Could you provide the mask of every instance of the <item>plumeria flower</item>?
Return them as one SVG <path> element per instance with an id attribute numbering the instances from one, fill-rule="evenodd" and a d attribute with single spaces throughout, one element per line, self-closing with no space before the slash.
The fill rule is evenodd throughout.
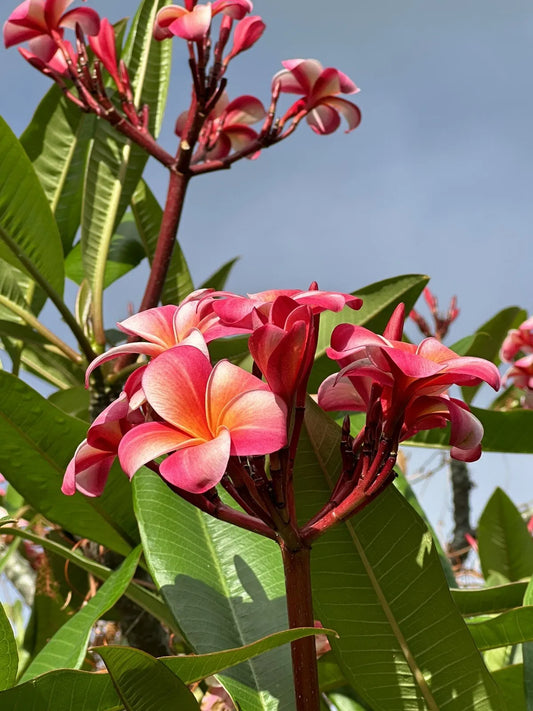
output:
<path id="1" fill-rule="evenodd" d="M 267 112 L 260 100 L 252 96 L 246 95 L 241 96 L 230 102 L 226 92 L 224 92 L 207 118 L 199 138 L 200 150 L 194 162 L 201 160 L 204 156 L 209 160 L 218 160 L 224 158 L 233 150 L 241 150 L 257 139 L 258 133 L 249 126 L 265 118 Z M 176 134 L 181 137 L 186 127 L 188 112 L 184 112 L 178 118 L 175 129 Z M 260 152 L 256 152 L 250 158 L 256 158 Z"/>
<path id="2" fill-rule="evenodd" d="M 105 17 L 101 22 L 99 32 L 93 36 L 89 36 L 89 44 L 91 49 L 104 66 L 113 79 L 118 89 L 121 93 L 125 93 L 125 88 L 119 75 L 119 71 L 117 61 L 115 32 L 113 27 Z"/>
<path id="3" fill-rule="evenodd" d="M 316 347 L 315 327 L 312 309 L 309 305 L 299 304 L 288 296 L 278 296 L 273 303 L 267 323 L 255 329 L 249 338 L 249 351 L 273 392 L 282 397 L 289 407 L 303 377 L 307 374 L 313 360 Z"/>
<path id="4" fill-rule="evenodd" d="M 202 493 L 217 485 L 226 471 L 230 456 L 247 456 L 264 455 L 281 449 L 286 443 L 286 409 L 283 402 L 271 392 L 267 384 L 240 368 L 226 361 L 220 361 L 212 368 L 210 361 L 199 349 L 184 344 L 163 353 L 149 363 L 143 375 L 142 386 L 147 402 L 161 420 L 139 425 L 128 431 L 119 444 L 119 458 L 124 471 L 131 477 L 144 464 L 164 454 L 170 454 L 159 466 L 161 476 L 170 483 L 192 493 Z"/>
<path id="5" fill-rule="evenodd" d="M 511 362 L 515 355 L 521 352 L 525 354 L 533 353 L 533 315 L 520 325 L 518 329 L 513 329 L 509 331 L 501 347 L 500 356 L 501 360 L 505 362 Z"/>
<path id="6" fill-rule="evenodd" d="M 502 384 L 505 385 L 511 380 L 515 386 L 523 391 L 523 395 L 520 404 L 526 409 L 533 409 L 533 352 L 517 360 L 505 374 L 502 380 Z M 522 346 L 519 350 L 523 350 Z"/>
<path id="7" fill-rule="evenodd" d="M 202 289 L 191 293 L 180 305 L 167 305 L 142 311 L 118 323 L 117 327 L 126 334 L 144 340 L 120 345 L 110 349 L 92 361 L 86 373 L 86 382 L 95 368 L 118 356 L 133 353 L 154 357 L 168 349 L 185 342 L 198 348 L 207 355 L 207 343 L 216 338 L 244 333 L 243 329 L 223 326 L 213 308 L 213 299 L 221 295 L 233 295 L 228 292 L 215 292 L 209 289 Z"/>
<path id="8" fill-rule="evenodd" d="M 232 59 L 240 53 L 248 49 L 256 43 L 262 35 L 266 27 L 265 23 L 260 16 L 250 16 L 242 19 L 237 25 L 234 31 L 232 49 L 224 61 L 225 66 Z"/>
<path id="9" fill-rule="evenodd" d="M 473 461 L 481 456 L 480 444 L 483 432 L 482 426 L 462 401 L 448 397 L 447 390 L 451 385 L 472 386 L 486 382 L 497 390 L 500 383 L 499 373 L 495 365 L 481 358 L 459 356 L 433 338 L 425 338 L 419 346 L 400 341 L 403 328 L 404 312 L 402 303 L 394 312 L 382 337 L 362 327 L 348 324 L 340 325 L 333 331 L 328 355 L 339 362 L 342 368 L 340 374 L 328 377 L 319 389 L 318 402 L 325 410 L 338 410 L 369 411 L 378 384 L 384 423 L 383 430 L 384 436 L 403 440 L 421 430 L 444 426 L 450 420 L 451 426 L 452 457 L 466 461 Z"/>
<path id="10" fill-rule="evenodd" d="M 239 328 L 250 331 L 268 322 L 269 315 L 275 300 L 281 296 L 289 297 L 298 304 L 309 305 L 314 315 L 318 314 L 326 310 L 339 312 L 346 306 L 357 311 L 362 305 L 362 300 L 352 295 L 338 292 L 319 291 L 315 282 L 308 291 L 296 290 L 272 290 L 241 296 L 233 295 L 213 302 L 213 309 L 225 326 Z"/>
<path id="11" fill-rule="evenodd" d="M 66 11 L 73 0 L 24 0 L 12 13 L 4 25 L 4 40 L 6 48 L 29 40 L 30 52 L 47 64 L 56 53 L 57 43 L 53 37 L 54 33 L 62 37 L 65 28 L 75 29 L 78 24 L 86 35 L 95 35 L 99 32 L 100 20 L 98 13 L 90 8 L 78 8 Z"/>
<path id="12" fill-rule="evenodd" d="M 140 408 L 145 403 L 141 385 L 142 372 L 145 368 L 140 368 L 130 375 L 121 394 L 94 420 L 89 429 L 87 438 L 78 447 L 66 470 L 62 486 L 62 493 L 72 496 L 77 490 L 90 497 L 99 496 L 103 492 L 110 470 L 117 455 L 119 444 L 124 434 L 133 427 L 145 421 L 145 417 Z"/>
<path id="13" fill-rule="evenodd" d="M 303 97 L 288 110 L 285 120 L 304 111 L 308 123 L 315 132 L 322 135 L 329 134 L 335 131 L 340 125 L 340 113 L 344 116 L 348 124 L 348 132 L 354 130 L 359 124 L 361 120 L 361 114 L 359 108 L 354 104 L 337 96 L 342 93 L 351 94 L 360 91 L 348 76 L 333 67 L 324 69 L 318 60 L 311 59 L 294 59 L 281 62 L 285 68 L 276 74 L 272 81 L 273 90 L 277 86 L 280 92 L 297 94 Z"/>
<path id="14" fill-rule="evenodd" d="M 157 14 L 154 29 L 154 37 L 157 41 L 176 36 L 191 41 L 202 41 L 209 31 L 212 17 L 219 13 L 227 15 L 234 19 L 241 19 L 252 10 L 253 6 L 250 0 L 215 0 L 215 2 L 204 5 L 197 5 L 195 0 L 186 0 L 186 7 L 175 5 L 170 5 L 161 9 Z"/>

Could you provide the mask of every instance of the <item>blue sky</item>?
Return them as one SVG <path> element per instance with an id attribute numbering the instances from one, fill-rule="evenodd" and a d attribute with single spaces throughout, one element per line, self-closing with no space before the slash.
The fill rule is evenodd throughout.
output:
<path id="1" fill-rule="evenodd" d="M 248 92 L 268 103 L 270 80 L 284 58 L 312 57 L 346 72 L 362 90 L 355 98 L 363 112 L 363 124 L 350 135 L 316 136 L 305 124 L 285 143 L 265 151 L 256 162 L 243 161 L 227 171 L 196 179 L 191 186 L 179 237 L 197 283 L 232 256 L 242 256 L 228 286 L 238 293 L 276 287 L 305 287 L 315 278 L 322 288 L 350 291 L 380 279 L 403 273 L 426 273 L 432 277 L 431 286 L 443 305 L 456 293 L 462 315 L 450 334 L 450 343 L 469 333 L 503 307 L 515 304 L 532 310 L 533 141 L 532 130 L 533 7 L 525 0 L 446 0 L 391 0 L 319 2 L 315 0 L 256 0 L 254 11 L 264 17 L 268 30 L 255 48 L 236 59 L 228 74 L 230 98 Z M 0 78 L 0 112 L 18 134 L 23 130 L 40 95 L 48 88 L 47 80 L 23 62 L 16 50 L 2 51 Z M 517 503 L 533 500 L 533 473 L 530 459 L 491 455 L 472 467 L 476 479 L 475 510 L 477 514 L 496 483 L 503 484 Z M 185 108 L 189 89 L 183 48 L 177 40 L 175 70 L 162 142 L 174 148 L 172 129 L 175 117 Z M 439 474 L 423 493 L 435 521 L 449 516 L 446 476 Z M 138 277 L 108 302 L 110 323 L 125 316 L 128 302 L 139 305 Z M 90 0 L 90 4 L 113 21 L 134 13 L 136 2 Z M 153 165 L 146 176 L 161 201 L 165 193 L 165 172 Z M 13 6 L 2 0 L 5 18 Z"/>

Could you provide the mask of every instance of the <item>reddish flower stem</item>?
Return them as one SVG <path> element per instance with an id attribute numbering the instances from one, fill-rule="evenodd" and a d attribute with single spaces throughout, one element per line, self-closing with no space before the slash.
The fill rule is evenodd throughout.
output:
<path id="1" fill-rule="evenodd" d="M 157 306 L 160 299 L 167 273 L 183 208 L 187 188 L 190 176 L 185 173 L 171 171 L 166 201 L 156 248 L 152 262 L 151 270 L 139 311 L 143 311 Z"/>
<path id="2" fill-rule="evenodd" d="M 291 550 L 282 541 L 281 550 L 284 569 L 289 628 L 314 627 L 311 580 L 310 557 L 310 548 L 302 547 L 297 550 Z M 313 636 L 301 639 L 291 643 L 291 652 L 296 701 L 295 711 L 319 711 L 320 704 L 315 639 Z"/>

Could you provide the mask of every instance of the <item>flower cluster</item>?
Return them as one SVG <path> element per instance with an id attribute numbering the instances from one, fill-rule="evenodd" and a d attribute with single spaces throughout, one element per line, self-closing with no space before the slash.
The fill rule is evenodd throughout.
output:
<path id="1" fill-rule="evenodd" d="M 404 321 L 403 305 L 399 305 L 393 314 L 382 337 L 362 327 L 346 324 L 336 327 L 332 334 L 329 357 L 339 362 L 341 372 L 325 380 L 318 393 L 318 402 L 325 410 L 339 410 L 372 412 L 376 432 L 373 436 L 377 442 L 386 442 L 390 451 L 395 452 L 399 441 L 406 439 L 420 431 L 451 424 L 451 456 L 458 460 L 475 461 L 481 454 L 482 427 L 464 402 L 449 396 L 447 392 L 451 385 L 474 386 L 486 381 L 497 391 L 500 383 L 498 370 L 492 363 L 480 358 L 459 356 L 432 337 L 424 339 L 419 346 L 401 341 Z"/>
<path id="2" fill-rule="evenodd" d="M 502 381 L 504 385 L 510 381 L 524 392 L 520 401 L 521 406 L 526 409 L 533 409 L 533 317 L 530 317 L 517 328 L 509 331 L 501 347 L 500 356 L 502 361 L 513 364 L 505 374 Z"/>
<path id="3" fill-rule="evenodd" d="M 217 0 L 202 5 L 196 0 L 185 0 L 185 6 L 169 5 L 158 11 L 152 34 L 157 42 L 179 37 L 187 42 L 193 82 L 193 98 L 188 110 L 180 114 L 175 129 L 187 156 L 180 169 L 195 172 L 217 169 L 243 157 L 256 158 L 262 148 L 283 140 L 293 132 L 304 117 L 317 134 L 328 134 L 338 129 L 341 114 L 346 118 L 349 132 L 359 125 L 361 117 L 358 107 L 338 95 L 355 93 L 359 90 L 346 75 L 334 68 L 323 69 L 319 61 L 295 59 L 282 62 L 284 68 L 273 78 L 268 112 L 257 97 L 245 95 L 230 101 L 225 91 L 227 65 L 236 57 L 253 46 L 263 34 L 266 26 L 261 17 L 251 14 L 253 7 L 251 0 Z M 21 55 L 37 69 L 57 82 L 69 99 L 85 111 L 94 113 L 136 142 L 167 167 L 174 166 L 176 159 L 157 145 L 149 133 L 149 107 L 136 106 L 128 68 L 119 56 L 113 24 L 90 8 L 84 7 L 66 10 L 74 0 L 24 0 L 12 13 L 4 25 L 4 40 L 6 47 L 28 42 L 28 47 L 20 48 Z M 299 97 L 280 118 L 275 116 L 279 93 L 293 93 Z M 102 74 L 103 68 L 112 79 L 115 90 L 111 91 Z M 75 43 L 65 38 L 67 29 L 75 31 Z M 250 127 L 257 122 L 263 122 L 259 131 Z M 220 21 L 217 31 L 213 23 L 218 17 Z"/>
<path id="4" fill-rule="evenodd" d="M 253 520 L 262 522 L 260 532 L 282 530 L 287 522 L 280 513 L 291 499 L 290 486 L 309 379 L 315 357 L 321 312 L 361 308 L 361 300 L 349 294 L 320 291 L 314 282 L 308 291 L 276 290 L 241 296 L 229 292 L 204 289 L 192 293 L 179 306 L 167 305 L 138 313 L 117 325 L 131 340 L 110 350 L 93 360 L 86 375 L 120 355 L 142 354 L 150 359 L 129 376 L 120 396 L 96 418 L 67 468 L 62 491 L 71 495 L 77 490 L 92 496 L 101 494 L 115 457 L 130 479 L 143 464 L 152 468 L 176 491 L 207 511 L 216 499 L 216 486 L 221 484 Z M 469 462 L 479 457 L 482 428 L 465 403 L 448 395 L 450 385 L 477 385 L 484 381 L 498 389 L 500 376 L 494 365 L 482 359 L 458 356 L 434 338 L 426 338 L 418 347 L 401 340 L 405 315 L 401 304 L 392 316 L 382 337 L 350 322 L 335 327 L 327 355 L 341 365 L 340 373 L 327 377 L 318 391 L 318 404 L 325 410 L 365 411 L 367 423 L 354 439 L 345 423 L 341 444 L 344 468 L 332 496 L 319 517 L 302 529 L 310 543 L 324 527 L 357 511 L 391 481 L 399 442 L 422 430 L 451 425 L 452 456 Z M 251 372 L 225 359 L 211 363 L 210 346 L 217 340 L 239 335 L 248 337 L 248 350 L 253 362 Z"/>
<path id="5" fill-rule="evenodd" d="M 340 311 L 345 305 L 358 309 L 362 301 L 350 295 L 319 291 L 315 288 L 309 291 L 270 291 L 242 297 L 230 293 L 201 290 L 192 294 L 178 306 L 164 306 L 136 314 L 117 325 L 124 332 L 144 340 L 113 348 L 93 361 L 88 370 L 88 378 L 94 369 L 119 355 L 137 353 L 149 356 L 151 361 L 130 375 L 119 398 L 105 409 L 90 427 L 87 438 L 79 447 L 67 470 L 63 485 L 64 493 L 73 494 L 76 489 L 93 496 L 101 494 L 114 459 L 118 455 L 122 468 L 131 477 L 142 465 L 168 454 L 158 467 L 161 476 L 172 485 L 194 494 L 204 493 L 218 484 L 230 466 L 230 458 L 260 457 L 283 449 L 287 445 L 289 416 L 296 398 L 304 393 L 316 344 L 319 313 L 324 310 Z M 217 338 L 238 334 L 250 334 L 250 350 L 255 361 L 257 374 L 252 374 L 224 359 L 212 366 L 207 344 Z"/>

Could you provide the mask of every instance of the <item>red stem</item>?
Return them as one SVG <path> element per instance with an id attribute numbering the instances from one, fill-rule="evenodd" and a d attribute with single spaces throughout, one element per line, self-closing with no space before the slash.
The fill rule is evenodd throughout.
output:
<path id="1" fill-rule="evenodd" d="M 171 170 L 166 202 L 161 224 L 160 231 L 149 277 L 139 311 L 143 311 L 158 306 L 167 273 L 183 208 L 187 188 L 190 175 Z"/>
<path id="2" fill-rule="evenodd" d="M 291 550 L 282 542 L 281 549 L 284 568 L 289 628 L 314 627 L 310 563 L 310 548 L 301 548 L 297 550 Z M 295 711 L 319 711 L 320 704 L 315 639 L 314 636 L 304 638 L 291 643 L 291 652 L 296 701 Z"/>

